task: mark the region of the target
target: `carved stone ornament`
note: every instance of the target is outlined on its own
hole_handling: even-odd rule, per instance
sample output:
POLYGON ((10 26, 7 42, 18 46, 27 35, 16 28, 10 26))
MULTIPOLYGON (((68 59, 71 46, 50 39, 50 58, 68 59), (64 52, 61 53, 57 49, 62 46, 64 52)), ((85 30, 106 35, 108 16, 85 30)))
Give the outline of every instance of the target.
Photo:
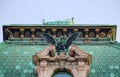
POLYGON ((17 32, 14 32, 14 37, 17 38, 19 37, 19 32, 15 31, 17 32))
POLYGON ((65 69, 66 69, 75 77, 87 77, 87 73, 88 74, 90 70, 90 66, 89 66, 91 63, 91 55, 88 55, 90 54, 84 52, 81 50, 75 45, 70 45, 68 51, 68 55, 64 55, 66 54, 64 52, 60 52, 60 54, 58 55, 55 54, 55 46, 53 45, 49 45, 42 51, 37 53, 32 57, 33 63, 35 66, 35 72, 38 76, 39 77, 50 77, 54 74, 55 70, 60 69, 61 71, 65 69))
POLYGON ((90 32, 89 35, 89 37, 93 38, 95 36, 94 32, 90 32))
POLYGON ((106 34, 104 33, 106 32, 100 32, 100 37, 103 38, 104 38, 106 34))
POLYGON ((8 39, 11 39, 13 37, 13 33, 8 29, 5 29, 5 33, 9 35, 8 39))

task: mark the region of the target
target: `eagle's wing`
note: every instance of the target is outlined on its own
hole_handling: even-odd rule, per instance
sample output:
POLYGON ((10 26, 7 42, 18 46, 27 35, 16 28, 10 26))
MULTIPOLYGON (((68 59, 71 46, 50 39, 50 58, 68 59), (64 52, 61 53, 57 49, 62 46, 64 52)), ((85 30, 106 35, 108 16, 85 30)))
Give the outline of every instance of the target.
POLYGON ((54 38, 50 35, 43 33, 45 34, 41 34, 43 35, 43 39, 44 37, 47 42, 53 44, 54 46, 56 42, 54 38))
POLYGON ((80 34, 80 32, 76 32, 72 34, 67 38, 65 46, 67 49, 72 43, 72 41, 75 41, 78 37, 80 34))

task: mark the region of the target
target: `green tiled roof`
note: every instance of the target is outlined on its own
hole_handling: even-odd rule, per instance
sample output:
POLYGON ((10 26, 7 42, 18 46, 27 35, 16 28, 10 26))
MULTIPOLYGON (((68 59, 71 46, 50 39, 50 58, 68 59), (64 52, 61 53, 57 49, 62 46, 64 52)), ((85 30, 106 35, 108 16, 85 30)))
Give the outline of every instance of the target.
POLYGON ((27 46, 29 45, 14 45, 2 43, 0 45, 0 77, 36 77, 36 75, 34 73, 34 65, 32 63, 32 55, 36 54, 35 53, 40 51, 44 49, 46 46, 34 45, 35 46, 31 45, 27 46))
MULTIPOLYGON (((85 51, 91 54, 92 56, 92 57, 91 72, 88 77, 120 77, 120 49, 114 48, 112 45, 81 45, 78 47, 85 51)), ((118 47, 120 48, 120 46, 118 47)))
MULTIPOLYGON (((45 45, 19 45, 0 43, 0 77, 36 77, 36 75, 34 73, 34 65, 32 63, 32 55, 33 55, 37 52, 41 51, 42 50, 47 46, 45 45)), ((81 49, 86 52, 90 53, 92 56, 91 72, 90 73, 88 77, 120 77, 120 49, 117 48, 119 48, 113 47, 117 45, 107 44, 105 45, 78 45, 80 49, 81 49)))

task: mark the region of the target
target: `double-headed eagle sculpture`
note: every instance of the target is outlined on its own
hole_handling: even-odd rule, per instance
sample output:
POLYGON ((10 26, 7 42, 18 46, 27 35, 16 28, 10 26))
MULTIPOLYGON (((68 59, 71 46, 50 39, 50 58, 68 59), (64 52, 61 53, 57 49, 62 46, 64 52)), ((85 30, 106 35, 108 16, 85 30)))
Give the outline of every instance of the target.
POLYGON ((56 53, 57 51, 59 55, 60 52, 65 52, 65 54, 68 50, 68 48, 72 43, 74 41, 79 37, 80 33, 81 32, 74 32, 76 33, 72 33, 68 38, 66 38, 63 36, 59 37, 61 38, 55 39, 51 36, 52 35, 46 34, 44 32, 43 37, 44 39, 45 37, 45 39, 48 43, 53 44, 56 48, 56 53))

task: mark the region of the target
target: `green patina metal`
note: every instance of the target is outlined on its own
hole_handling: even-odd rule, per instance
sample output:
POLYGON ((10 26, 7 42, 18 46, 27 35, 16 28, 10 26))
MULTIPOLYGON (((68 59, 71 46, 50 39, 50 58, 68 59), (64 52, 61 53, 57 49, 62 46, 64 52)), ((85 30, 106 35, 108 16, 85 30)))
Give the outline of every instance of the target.
POLYGON ((31 56, 37 52, 39 52, 43 50, 46 46, 44 45, 28 45, 30 46, 26 45, 15 45, 3 43, 0 43, 0 67, 1 65, 0 70, 0 77, 2 76, 5 77, 35 77, 36 75, 34 73, 34 65, 32 64, 32 60, 31 56))
MULTIPOLYGON (((45 45, 19 45, 7 44, 3 42, 4 43, 0 43, 0 67, 0 77, 36 77, 36 74, 34 74, 34 65, 32 64, 32 60, 31 56, 36 53, 41 51, 47 46, 45 45)), ((100 45, 78 45, 78 46, 80 49, 85 51, 91 54, 92 56, 91 72, 89 73, 88 77, 119 77, 120 75, 120 53, 119 55, 120 51, 120 46, 118 44, 120 44, 120 43, 116 44, 112 44, 100 45), (118 48, 115 47, 117 46, 118 48)))
MULTIPOLYGON (((84 26, 82 27, 87 26, 118 26, 115 24, 74 24, 74 26, 84 26)), ((5 25, 2 26, 46 26, 48 25, 38 24, 7 24, 5 25)), ((50 25, 49 23, 49 26, 73 26, 71 25, 62 24, 56 25, 58 24, 51 25, 53 24, 50 25)))
POLYGON ((45 19, 43 19, 43 25, 74 25, 74 23, 73 19, 67 19, 64 21, 55 21, 49 22, 45 22, 45 19))
MULTIPOLYGON (((22 39, 18 38, 11 38, 13 39, 0 43, 0 77, 37 77, 37 76, 34 72, 34 66, 32 62, 32 58, 33 54, 34 54, 43 50, 48 44, 43 38, 35 38, 34 37, 34 41, 31 38, 26 38, 22 39), (35 41, 37 41, 37 44, 33 44, 34 42, 35 41)), ((120 43, 119 43, 116 41, 112 41, 107 38, 100 38, 99 41, 96 41, 96 38, 89 38, 89 40, 93 40, 88 44, 84 44, 84 38, 80 38, 73 42, 73 43, 77 45, 80 49, 86 52, 87 52, 92 55, 92 58, 91 71, 88 76, 89 77, 119 77, 120 75, 120 43)), ((49 22, 53 24, 51 24, 47 23, 43 25, 44 24, 19 24, 3 25, 6 26, 22 26, 20 27, 27 26, 25 27, 30 26, 32 27, 37 26, 42 26, 42 27, 46 26, 46 27, 51 25, 54 26, 59 26, 64 25, 69 27, 70 25, 64 24, 65 20, 64 22, 62 21, 58 22, 61 24, 57 24, 58 21, 54 21, 56 22, 49 22)), ((117 25, 113 25, 97 24, 79 24, 75 25, 74 23, 74 26, 115 26, 117 25)))

